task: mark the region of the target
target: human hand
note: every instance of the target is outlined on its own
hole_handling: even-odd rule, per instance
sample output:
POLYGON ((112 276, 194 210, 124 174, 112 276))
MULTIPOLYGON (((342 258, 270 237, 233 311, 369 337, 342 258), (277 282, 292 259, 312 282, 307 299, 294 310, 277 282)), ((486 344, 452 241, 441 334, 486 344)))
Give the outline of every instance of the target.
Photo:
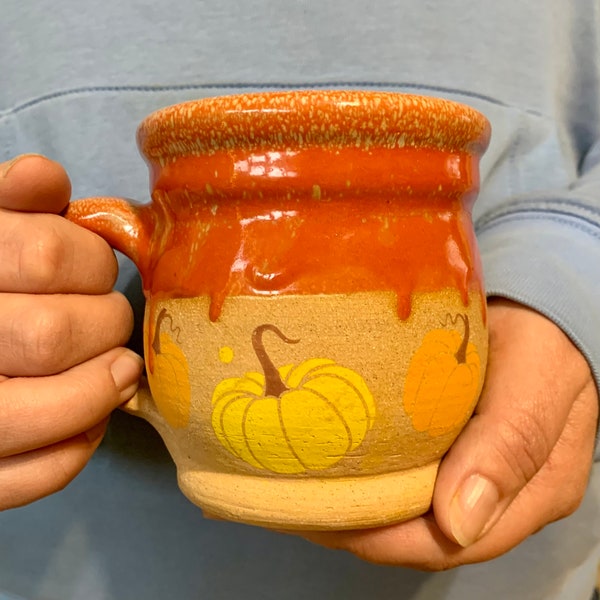
POLYGON ((489 313, 490 342, 489 361, 484 390, 474 415, 442 462, 434 491, 433 511, 422 517, 407 522, 371 530, 303 533, 306 538, 328 547, 347 550, 368 561, 411 567, 424 570, 442 570, 463 564, 489 560, 509 550, 547 524, 571 514, 582 500, 590 474, 598 419, 598 393, 587 362, 574 345, 556 325, 535 311, 506 300, 497 299, 490 302, 489 313))
POLYGON ((116 260, 109 246, 97 236, 69 222, 59 215, 69 202, 70 184, 67 174, 59 164, 37 155, 26 155, 0 165, 0 381, 0 510, 22 505, 62 489, 83 468, 102 439, 110 412, 134 394, 142 367, 142 359, 123 347, 131 333, 133 319, 131 308, 123 296, 112 291, 117 272, 116 260))

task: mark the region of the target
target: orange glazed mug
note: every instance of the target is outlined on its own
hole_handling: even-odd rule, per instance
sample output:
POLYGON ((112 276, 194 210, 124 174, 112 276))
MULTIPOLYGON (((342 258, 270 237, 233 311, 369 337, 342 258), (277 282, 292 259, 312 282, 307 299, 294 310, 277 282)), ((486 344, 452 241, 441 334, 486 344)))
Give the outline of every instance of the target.
POLYGON ((370 527, 414 517, 429 510, 438 464, 471 415, 481 390, 487 355, 486 309, 481 269, 470 214, 479 186, 479 161, 491 135, 488 121, 474 109, 444 100, 403 94, 351 91, 299 91, 209 98, 165 108, 147 117, 138 129, 138 144, 150 168, 152 203, 138 206, 121 199, 96 198, 73 202, 66 217, 97 233, 133 260, 141 272, 146 299, 145 356, 148 383, 124 409, 147 420, 160 432, 177 466, 179 486, 190 500, 218 517, 286 529, 337 529, 370 527))

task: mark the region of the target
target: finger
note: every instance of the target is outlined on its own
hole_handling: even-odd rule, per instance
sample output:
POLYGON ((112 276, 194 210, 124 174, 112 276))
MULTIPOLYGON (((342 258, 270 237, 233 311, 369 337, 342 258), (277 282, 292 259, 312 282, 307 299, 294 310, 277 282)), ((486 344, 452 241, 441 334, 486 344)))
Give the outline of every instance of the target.
POLYGON ((11 377, 52 375, 60 372, 114 347, 124 345, 130 337, 133 325, 132 307, 121 293, 113 292, 102 296, 55 295, 41 296, 25 294, 2 294, 2 317, 0 321, 0 373, 11 377))
POLYGON ((142 359, 127 349, 119 347, 56 376, 35 378, 18 378, 6 380, 0 384, 0 457, 12 456, 54 444, 77 435, 89 429, 107 417, 111 411, 130 398, 135 391, 142 369, 142 359))
POLYGON ((442 530, 452 539, 464 546, 472 544, 490 529, 520 492, 544 465, 562 433, 574 401, 591 378, 586 362, 564 334, 552 323, 540 315, 525 308, 503 305, 490 309, 490 357, 485 387, 475 415, 442 462, 434 494, 434 511, 442 530))
POLYGON ((589 480, 594 453, 596 426, 598 415, 598 398, 594 384, 590 382, 579 395, 570 412, 564 430, 543 466, 523 489, 518 494, 498 519, 478 541, 466 549, 466 557, 477 556, 478 560, 487 560, 505 552, 548 524, 571 514, 578 508, 584 496, 589 480))
POLYGON ((18 156, 10 161, 0 164, 0 208, 22 211, 60 213, 68 203, 71 191, 71 185, 67 174, 63 167, 58 163, 39 155, 27 154, 18 156))
POLYGON ((82 470, 101 441, 108 421, 104 420, 86 432, 64 441, 43 448, 0 460, 0 511, 24 505, 61 490, 76 477, 78 473, 82 470))
POLYGON ((42 214, 29 214, 0 210, 0 292, 47 293, 79 293, 96 294, 110 291, 116 279, 118 268, 113 251, 100 237, 56 215, 42 214))
POLYGON ((442 570, 460 562, 460 556, 467 551, 448 539, 438 527, 432 514, 405 522, 375 529, 353 530, 334 532, 319 531, 302 533, 305 539, 332 549, 345 550, 366 561, 377 564, 393 566, 400 566, 428 571, 442 570))

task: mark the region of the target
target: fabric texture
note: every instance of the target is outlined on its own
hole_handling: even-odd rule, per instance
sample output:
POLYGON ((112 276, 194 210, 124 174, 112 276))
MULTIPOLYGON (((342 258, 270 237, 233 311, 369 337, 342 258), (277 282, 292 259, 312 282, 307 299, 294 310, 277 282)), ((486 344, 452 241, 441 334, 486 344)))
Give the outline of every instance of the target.
MULTIPOLYGON (((106 0, 100 4, 69 0, 3 0, 0 15, 0 161, 24 152, 41 152, 65 165, 73 181, 73 196, 112 195, 148 200, 147 171, 135 148, 135 129, 142 118, 155 109, 189 99, 246 91, 306 88, 351 88, 419 93, 461 101, 483 112, 493 124, 492 142, 481 163, 482 188, 473 214, 489 294, 511 298, 535 308, 559 324, 584 353, 600 383, 600 3, 596 0, 465 0, 457 2, 393 0, 299 1, 182 0, 172 5, 136 0, 106 0)), ((22 597, 31 600, 126 600, 133 598, 245 598, 289 600, 305 598, 448 600, 485 597, 521 600, 589 600, 600 554, 600 465, 596 463, 587 496, 575 515, 549 526, 500 559, 435 575, 365 564, 349 555, 331 552, 299 540, 241 525, 206 521, 177 489, 174 466, 157 434, 142 421, 118 412, 102 445, 87 468, 65 491, 26 507, 0 514, 0 598, 22 597)), ((131 344, 140 349, 143 301, 138 275, 130 262, 122 257, 119 284, 137 310, 137 328, 131 344)))

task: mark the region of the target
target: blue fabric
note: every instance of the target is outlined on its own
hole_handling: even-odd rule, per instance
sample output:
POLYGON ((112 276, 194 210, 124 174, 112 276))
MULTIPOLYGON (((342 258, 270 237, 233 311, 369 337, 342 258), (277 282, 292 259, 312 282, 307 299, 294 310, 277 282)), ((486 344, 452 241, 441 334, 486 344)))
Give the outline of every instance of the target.
MULTIPOLYGON (((144 115, 163 106, 204 96, 273 89, 349 87, 413 92, 446 97, 472 105, 491 119, 493 140, 481 164, 482 188, 474 213, 488 291, 526 303, 554 319, 583 350, 600 382, 600 79, 598 31, 600 8, 597 0, 464 0, 457 2, 395 0, 295 1, 183 0, 171 5, 140 0, 105 0, 100 4, 69 0, 2 0, 0 19, 0 160, 25 152, 41 152, 65 164, 72 179, 74 196, 113 195, 148 200, 147 171, 135 148, 135 128, 144 115)), ((484 597, 523 600, 588 600, 600 557, 600 472, 597 464, 583 505, 573 516, 552 525, 496 561, 435 574, 368 565, 348 555, 324 550, 301 540, 242 525, 208 522, 177 490, 174 466, 157 434, 142 421, 117 412, 104 442, 84 472, 65 491, 23 508, 0 513, 0 595, 37 600, 96 600, 234 598, 291 600, 307 598, 453 600, 484 597)), ((142 300, 135 268, 122 257, 118 287, 127 293, 139 316, 132 344, 139 348, 142 300)))

